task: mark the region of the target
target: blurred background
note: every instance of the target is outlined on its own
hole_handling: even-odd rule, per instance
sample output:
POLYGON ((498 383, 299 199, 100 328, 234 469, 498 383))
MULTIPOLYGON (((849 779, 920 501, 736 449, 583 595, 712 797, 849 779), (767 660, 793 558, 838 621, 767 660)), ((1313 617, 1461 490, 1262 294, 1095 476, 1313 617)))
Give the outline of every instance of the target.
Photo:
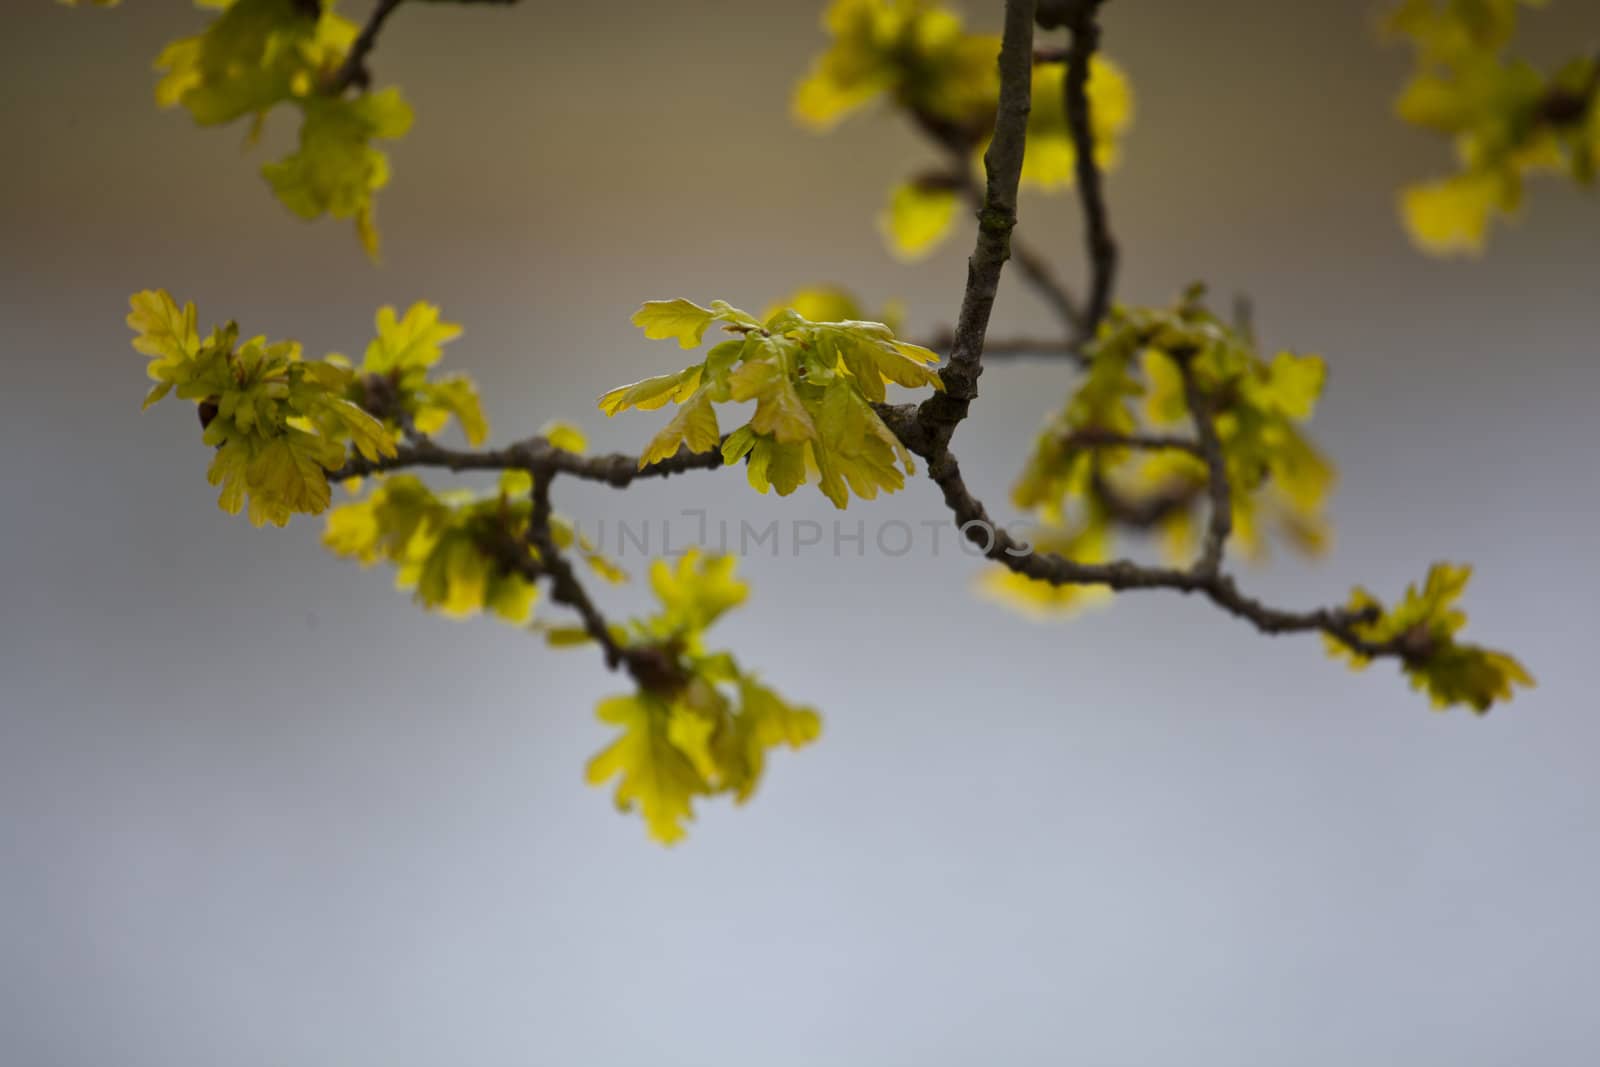
MULTIPOLYGON (((1594 714, 1596 259, 1600 209, 1561 182, 1536 183, 1521 225, 1495 233, 1487 260, 1440 264, 1411 251, 1393 213, 1396 188, 1449 166, 1446 146, 1389 118, 1409 57, 1379 46, 1366 3, 1118 1, 1106 9, 1106 48, 1134 77, 1139 118, 1109 192, 1125 254, 1123 299, 1161 304, 1193 278, 1252 296, 1264 342, 1326 354, 1332 375, 1315 434, 1342 466, 1335 549, 1312 565, 1286 556, 1244 575, 1247 586, 1291 607, 1342 599, 1355 581, 1391 597, 1439 558, 1475 562, 1468 637, 1520 653, 1542 684, 1485 719, 1432 712, 1387 663, 1359 676, 1326 659, 1317 638, 1267 639, 1197 600, 1137 594, 1075 621, 1041 627, 972 596, 979 565, 916 525, 947 518, 929 482, 839 515, 815 490, 763 500, 734 476, 697 475, 624 493, 560 483, 557 506, 582 520, 671 520, 676 544, 695 533, 684 507, 731 521, 906 521, 920 534, 900 559, 849 543, 745 560, 755 595, 713 635, 827 720, 818 746, 778 756, 749 807, 705 804, 686 844, 663 850, 580 774, 609 732, 591 717, 596 699, 626 688, 588 652, 554 652, 514 628, 424 616, 389 581, 326 554, 315 518, 261 531, 216 509, 192 412, 176 405, 139 414, 145 374, 123 324, 128 293, 163 286, 216 319, 327 351, 360 352, 377 305, 431 299, 468 329, 444 364, 476 375, 501 442, 570 417, 602 448, 636 449, 663 420, 657 413, 602 420, 593 400, 605 388, 683 364, 674 345, 644 342, 626 319, 646 297, 722 298, 756 310, 803 283, 842 281, 872 306, 904 298, 916 334, 951 322, 971 234, 914 268, 890 260, 872 223, 890 184, 932 158, 907 128, 878 112, 819 139, 788 122, 788 91, 821 43, 818 0, 528 3, 507 10, 407 5, 393 19, 373 62, 379 83, 401 84, 419 115, 379 204, 386 263, 370 267, 344 223, 300 224, 271 197, 256 172, 294 136, 287 114, 247 153, 240 129, 202 130, 151 102, 152 57, 205 19, 178 2, 79 12, 38 1, 9 12, 0 45, 0 248, 1 448, 8 459, 0 537, 0 1062, 26 1067, 864 1064, 1579 1065, 1600 1057, 1598 724, 1594 714)), ((1067 368, 1047 362, 993 366, 957 443, 971 482, 997 512, 1038 422, 1072 384, 1067 368)), ((1542 59, 1593 47, 1600 28, 1591 5, 1569 0, 1528 21, 1527 51, 1542 59)), ((1071 199, 1027 198, 1021 228, 1076 278, 1080 238, 1071 199)), ((1048 330, 1047 313, 1013 278, 997 307, 996 335, 1048 330)), ((647 602, 638 582, 604 597, 619 615, 647 602)), ((999 4, 972 2, 973 21, 996 26, 999 4)))

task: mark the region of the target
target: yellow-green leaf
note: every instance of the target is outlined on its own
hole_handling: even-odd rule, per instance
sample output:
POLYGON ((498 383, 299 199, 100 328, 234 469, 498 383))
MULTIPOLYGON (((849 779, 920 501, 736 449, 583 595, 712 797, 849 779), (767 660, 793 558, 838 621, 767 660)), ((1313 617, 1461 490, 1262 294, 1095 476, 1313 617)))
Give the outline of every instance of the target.
POLYGON ((443 354, 442 346, 460 336, 462 330, 461 325, 442 321, 440 307, 420 300, 412 306, 399 318, 395 307, 386 305, 380 308, 375 317, 376 336, 367 346, 363 368, 364 372, 382 374, 410 368, 427 368, 439 361, 443 354))
POLYGON ((651 441, 640 458, 639 465, 641 469, 648 465, 671 457, 676 454, 681 445, 686 445, 690 453, 705 453, 717 448, 720 441, 720 432, 715 412, 708 396, 702 391, 680 407, 676 415, 651 441))
POLYGON ((560 420, 553 420, 542 427, 540 433, 550 442, 551 446, 559 450, 581 455, 588 449, 587 438, 579 427, 572 423, 560 420))
POLYGON ((621 729, 615 741, 591 760, 585 773, 589 784, 598 785, 618 779, 614 796, 619 810, 629 811, 637 805, 653 838, 668 845, 684 837, 684 823, 693 819, 692 799, 707 792, 707 786, 686 754, 668 737, 671 709, 658 698, 645 694, 611 697, 598 705, 597 716, 603 722, 621 729))
POLYGON ((1461 175, 1434 182, 1410 186, 1403 192, 1402 208, 1407 227, 1414 241, 1425 250, 1436 255, 1479 254, 1484 248, 1489 223, 1499 196, 1499 182, 1491 175, 1461 175))
POLYGON ((696 365, 679 372, 652 377, 609 391, 599 399, 598 406, 606 415, 611 416, 628 409, 653 410, 670 402, 681 402, 693 394, 700 384, 702 365, 696 365))
POLYGON ((360 237, 369 255, 376 258, 379 243, 374 222, 373 194, 385 186, 390 176, 387 155, 371 145, 374 140, 403 137, 412 123, 412 112, 396 88, 350 98, 315 95, 299 101, 304 113, 298 149, 283 160, 263 166, 262 172, 280 199, 294 213, 309 220, 328 214, 335 218, 354 220, 360 237))
POLYGON ((899 257, 908 261, 923 258, 948 236, 955 221, 961 200, 960 194, 954 189, 913 181, 898 184, 892 191, 888 207, 880 218, 880 226, 892 251, 899 257))
POLYGON ((200 344, 196 309, 192 303, 186 303, 181 309, 165 290, 136 292, 130 299, 130 311, 126 321, 136 335, 132 343, 136 350, 152 358, 148 369, 151 379, 163 381, 172 367, 193 358, 199 351, 200 344))
POLYGON ((645 302, 631 318, 632 323, 641 329, 648 339, 676 338, 682 348, 689 349, 699 346, 705 332, 715 317, 715 312, 682 298, 645 302))

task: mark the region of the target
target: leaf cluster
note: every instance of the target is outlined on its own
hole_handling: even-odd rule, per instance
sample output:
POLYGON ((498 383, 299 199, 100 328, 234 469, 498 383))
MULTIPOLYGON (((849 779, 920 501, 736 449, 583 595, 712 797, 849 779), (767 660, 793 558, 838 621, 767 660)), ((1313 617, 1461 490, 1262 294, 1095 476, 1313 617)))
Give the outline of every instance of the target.
POLYGON ((749 586, 735 577, 732 557, 710 557, 691 550, 673 566, 663 559, 653 563, 649 580, 662 609, 617 629, 617 637, 636 653, 658 657, 658 681, 629 694, 603 699, 596 712, 601 721, 620 729, 616 739, 588 763, 587 779, 597 785, 616 779, 615 800, 620 810, 638 809, 651 836, 667 845, 682 838, 696 798, 727 794, 742 804, 752 796, 762 777, 768 751, 782 745, 797 749, 820 736, 821 720, 813 709, 791 704, 725 653, 706 650, 703 633, 722 615, 745 600, 749 586))
MULTIPOLYGON (((1349 602, 1350 610, 1370 613, 1371 620, 1355 625, 1354 632, 1363 640, 1378 646, 1400 645, 1400 663, 1413 688, 1427 693, 1436 709, 1465 704, 1482 715, 1497 701, 1511 700, 1516 686, 1530 687, 1535 684, 1531 675, 1515 658, 1506 653, 1457 641, 1457 635, 1468 619, 1456 605, 1470 579, 1471 567, 1440 562, 1432 566, 1422 586, 1409 585, 1399 604, 1387 608, 1377 597, 1357 586, 1349 602)), ((1347 660, 1357 670, 1366 668, 1372 658, 1331 637, 1325 641, 1330 655, 1347 660)))
POLYGON ((135 331, 134 348, 151 358, 148 374, 156 382, 145 399, 146 408, 175 390, 178 397, 193 400, 200 408, 205 442, 217 449, 208 477, 224 487, 219 505, 236 514, 248 498, 252 522, 284 525, 293 513, 319 514, 331 501, 327 473, 345 465, 351 444, 365 460, 396 456, 396 438, 437 432, 457 418, 469 443, 480 444, 489 432, 474 384, 465 376, 432 377, 431 370, 442 356, 442 345, 459 335, 460 326, 441 321, 439 308, 419 301, 400 317, 392 306, 379 309, 375 335, 358 367, 339 353, 307 361, 298 342, 240 341, 238 326, 230 321, 202 341, 193 304, 179 307, 166 291, 148 291, 133 295, 127 324, 135 331))
POLYGON ((368 254, 376 258, 379 244, 373 197, 389 180, 388 158, 373 142, 402 137, 411 125, 413 113, 396 88, 351 96, 326 90, 356 38, 357 26, 336 13, 332 2, 309 6, 297 0, 207 0, 201 5, 221 9, 203 33, 168 43, 155 63, 162 75, 155 88, 157 103, 164 107, 182 106, 202 126, 222 125, 249 116, 257 132, 268 113, 281 105, 300 110, 301 122, 297 149, 285 158, 265 164, 262 173, 282 203, 301 218, 331 217, 352 220, 368 254))
MULTIPOLYGON (((999 36, 969 32, 956 12, 931 0, 834 0, 822 22, 832 41, 794 91, 792 110, 799 122, 822 131, 883 96, 960 158, 962 168, 977 166, 992 135, 999 92, 997 60, 1000 48, 999 36)), ((968 174, 940 169, 895 184, 878 223, 891 250, 902 259, 916 259, 931 253, 952 231, 970 180, 968 174)), ((1035 65, 1022 183, 1050 192, 1074 184, 1076 152, 1065 113, 1065 63, 1049 62, 1035 65)), ((1132 123, 1134 102, 1130 82, 1116 63, 1098 54, 1090 62, 1087 92, 1090 100, 1096 163, 1113 168, 1120 158, 1120 140, 1132 123)))
MULTIPOLYGON (((322 541, 333 553, 368 566, 384 561, 394 566, 396 588, 411 591, 419 606, 457 620, 488 614, 517 625, 531 621, 542 561, 538 549, 529 544, 532 476, 523 470, 503 473, 494 492, 481 494, 466 490, 438 494, 412 474, 398 474, 379 477, 361 499, 336 507, 329 513, 322 541)), ((628 574, 605 556, 565 518, 550 517, 552 539, 560 550, 578 549, 595 573, 612 582, 626 582, 628 574)), ((551 441, 576 453, 583 450, 582 436, 569 426, 549 427, 551 441)))
POLYGON ((199 407, 204 442, 215 449, 207 477, 211 484, 222 486, 218 504, 231 515, 239 512, 248 500, 250 521, 283 526, 294 513, 320 514, 331 501, 327 473, 344 465, 351 445, 367 460, 396 454, 393 437, 380 422, 347 398, 354 385, 354 374, 336 361, 305 361, 298 342, 268 342, 263 336, 241 341, 238 326, 230 321, 201 339, 194 304, 179 307, 166 291, 146 291, 133 295, 127 322, 135 334, 133 348, 149 357, 148 374, 156 382, 145 398, 146 409, 170 393, 199 407))
POLYGON ((706 307, 681 299, 646 302, 632 319, 650 339, 677 339, 683 348, 697 348, 714 322, 736 336, 709 347, 702 362, 612 390, 600 398, 599 406, 608 416, 632 408, 650 410, 675 402, 678 412, 650 442, 639 459, 640 468, 672 456, 682 447, 699 454, 720 447, 726 464, 745 461, 749 483, 763 494, 770 488, 785 496, 810 480, 839 508, 846 508, 851 493, 866 500, 901 488, 915 467, 910 453, 871 406, 886 399, 886 385, 944 388, 934 367, 938 356, 926 348, 897 339, 886 324, 864 321, 814 322, 790 307, 771 314, 764 322, 719 300, 706 307), (748 421, 723 439, 714 405, 754 401, 755 407, 748 421))
MULTIPOLYGON (((1069 559, 1092 564, 1108 560, 1115 528, 1155 529, 1173 563, 1187 562, 1195 552, 1200 510, 1210 475, 1198 447, 1140 447, 1140 439, 1184 440, 1172 431, 1196 419, 1183 375, 1186 368, 1219 439, 1229 487, 1233 540, 1248 556, 1262 555, 1270 530, 1301 551, 1318 552, 1328 539, 1325 505, 1335 479, 1334 468, 1303 432, 1325 383, 1322 359, 1281 350, 1269 360, 1260 355, 1253 340, 1209 311, 1197 286, 1171 308, 1116 308, 1089 349, 1087 371, 1060 411, 1046 421, 1011 495, 1016 506, 1033 511, 1041 525, 1030 540, 1069 559)), ((1091 590, 1061 588, 1009 574, 989 577, 989 589, 1031 610, 1075 608, 1091 590)))
POLYGON ((417 301, 400 317, 393 306, 381 307, 375 316, 375 335, 358 367, 350 398, 369 411, 378 414, 393 431, 432 435, 444 429, 454 417, 470 445, 479 445, 487 439, 489 428, 474 382, 464 375, 432 376, 431 370, 443 356, 443 346, 461 335, 460 325, 443 321, 438 306, 417 301))
POLYGON ((1592 186, 1600 166, 1600 56, 1577 58, 1548 73, 1504 53, 1516 30, 1519 7, 1542 7, 1542 0, 1404 0, 1387 18, 1389 32, 1412 43, 1417 68, 1395 103, 1400 118, 1451 138, 1459 165, 1454 175, 1409 186, 1401 194, 1402 212, 1413 239, 1425 250, 1440 255, 1482 252, 1492 220, 1513 217, 1521 208, 1525 177, 1543 173, 1564 173, 1582 185, 1592 186))

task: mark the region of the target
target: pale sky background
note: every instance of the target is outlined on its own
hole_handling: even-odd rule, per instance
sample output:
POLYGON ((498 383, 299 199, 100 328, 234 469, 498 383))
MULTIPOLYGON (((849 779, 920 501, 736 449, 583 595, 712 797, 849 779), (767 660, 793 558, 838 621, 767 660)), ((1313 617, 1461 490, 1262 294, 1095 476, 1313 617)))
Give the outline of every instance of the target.
MULTIPOLYGON (((1392 597, 1438 558, 1474 561, 1470 637, 1522 654, 1542 686, 1486 719, 1432 713, 1387 664, 1358 676, 1327 660, 1316 638, 1266 638, 1197 601, 1150 593, 1070 623, 1038 627, 971 596, 977 564, 923 538, 905 559, 812 552, 744 562, 755 596, 714 633, 784 693, 822 708, 826 734, 810 751, 778 754, 753 804, 706 805, 686 844, 663 851, 580 775, 606 738, 592 705, 624 686, 585 651, 558 653, 503 625, 446 623, 318 545, 319 521, 259 531, 217 510, 190 409, 137 410, 145 379, 122 322, 128 293, 162 285, 216 319, 327 350, 359 351, 377 305, 433 299, 468 329, 446 361, 477 376, 502 442, 556 417, 576 418, 603 448, 638 448, 661 416, 600 417, 592 401, 604 388, 682 364, 674 346, 641 341, 626 317, 646 297, 722 298, 754 308, 807 281, 846 281, 873 303, 904 297, 919 331, 951 321, 970 233, 926 264, 902 268, 886 256, 871 222, 890 183, 930 158, 909 132, 879 113, 818 139, 787 122, 787 91, 821 41, 814 1, 524 4, 512 10, 403 7, 374 61, 418 109, 380 205, 387 263, 371 267, 342 223, 299 224, 268 195, 255 169, 293 134, 282 115, 260 149, 152 106, 150 62, 163 41, 203 24, 183 3, 136 0, 108 13, 14 0, 1 41, 0 177, 0 449, 8 460, 0 538, 0 1064, 33 1067, 961 1065, 1575 1067, 1600 1062, 1600 820, 1594 687, 1598 205, 1557 181, 1535 184, 1526 217, 1480 263, 1433 263, 1410 251, 1392 213, 1396 188, 1449 165, 1445 146, 1388 118, 1406 56, 1377 46, 1368 4, 1114 0, 1106 45, 1136 79, 1140 118, 1109 192, 1126 257, 1123 298, 1161 303, 1194 277, 1253 295, 1264 340, 1326 354, 1332 377, 1314 431, 1342 466, 1336 550, 1316 564, 1281 557, 1244 581, 1291 607, 1342 598, 1354 581, 1392 597)), ((838 516, 815 491, 764 501, 733 474, 692 476, 626 493, 560 484, 557 505, 580 518, 670 518, 689 506, 731 519, 942 520, 930 483, 838 516)), ((995 366, 957 443, 971 482, 998 512, 1033 428, 1072 384, 1062 365, 995 366)), ((1022 229, 1076 276, 1079 233, 1068 199, 1025 199, 1022 229)), ((1600 37, 1593 4, 1558 0, 1529 43, 1540 57, 1593 49, 1600 37)), ((995 333, 1047 327, 1032 296, 1008 285, 995 333)), ((638 585, 604 597, 618 614, 645 603, 638 585)))

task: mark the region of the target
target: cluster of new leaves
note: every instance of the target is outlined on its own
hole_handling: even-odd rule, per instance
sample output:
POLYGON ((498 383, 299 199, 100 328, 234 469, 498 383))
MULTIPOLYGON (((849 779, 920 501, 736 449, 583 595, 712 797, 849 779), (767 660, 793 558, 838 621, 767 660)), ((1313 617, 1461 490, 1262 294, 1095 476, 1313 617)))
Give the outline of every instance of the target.
POLYGON ((821 719, 813 709, 792 705, 736 663, 731 654, 706 650, 703 634, 722 614, 744 601, 749 587, 735 577, 732 557, 705 557, 691 550, 673 566, 661 559, 653 564, 649 580, 662 606, 658 613, 615 629, 615 638, 637 655, 651 656, 653 680, 632 694, 607 698, 597 707, 600 720, 621 730, 616 739, 590 761, 586 776, 593 785, 617 779, 615 798, 620 810, 638 808, 652 837, 668 845, 682 837, 696 797, 730 793, 741 804, 751 796, 762 778, 767 750, 784 744, 796 749, 818 737, 821 719))
MULTIPOLYGON (((1354 627, 1360 639, 1381 646, 1399 643, 1401 666, 1415 689, 1426 691, 1438 709, 1462 703, 1483 714, 1496 701, 1510 700, 1515 686, 1531 687, 1535 681, 1517 660, 1505 653, 1458 642, 1456 636, 1468 619, 1455 605, 1470 578, 1470 567, 1439 562, 1432 567, 1422 588, 1409 586, 1401 602, 1390 609, 1365 589, 1355 588, 1349 606, 1353 611, 1368 611, 1373 618, 1354 627)), ((1331 656, 1347 659, 1356 669, 1363 669, 1371 658, 1330 636, 1325 640, 1331 656)))
POLYGON ((646 302, 632 319, 652 339, 676 338, 684 348, 696 348, 713 322, 735 336, 708 348, 703 362, 607 392, 598 403, 608 416, 630 408, 649 410, 674 402, 678 412, 647 446, 639 460, 640 467, 675 455, 681 447, 698 454, 720 447, 726 464, 745 460, 750 484, 764 494, 770 487, 785 496, 811 479, 838 508, 846 507, 851 493, 866 500, 901 488, 914 467, 910 453, 871 406, 886 399, 885 384, 942 389, 932 350, 897 339, 887 325, 863 321, 814 322, 788 307, 762 321, 719 300, 704 308, 685 299, 646 302), (750 420, 723 439, 714 404, 755 401, 750 420))
POLYGON ((396 587, 411 591, 418 605, 461 620, 486 612, 518 625, 531 618, 537 587, 515 560, 529 550, 523 545, 531 507, 525 495, 506 492, 482 498, 470 491, 437 494, 414 475, 394 475, 379 479, 361 500, 336 507, 328 517, 323 543, 337 555, 358 560, 364 567, 384 560, 396 567, 396 587))
POLYGON ((203 33, 169 43, 155 62, 162 75, 156 87, 156 101, 163 107, 183 106, 200 126, 221 125, 249 116, 257 133, 267 113, 284 104, 301 112, 298 148, 291 154, 261 169, 279 199, 296 214, 309 220, 325 215, 353 220, 365 249, 375 258, 379 249, 372 196, 389 181, 388 158, 372 142, 404 136, 412 121, 412 111, 395 88, 351 96, 329 88, 357 35, 357 26, 334 12, 332 2, 307 4, 301 0, 201 0, 201 6, 221 9, 203 33))
MULTIPOLYGON (((1089 349, 1089 369, 1061 411, 1048 420, 1012 493, 1017 506, 1035 511, 1041 523, 1034 545, 1084 563, 1108 560, 1114 527, 1155 528, 1174 562, 1184 562, 1195 550, 1198 515, 1208 484, 1208 469, 1196 440, 1167 432, 1193 422, 1196 399, 1205 405, 1219 440, 1230 491, 1233 541, 1251 556, 1264 551, 1269 526, 1302 551, 1317 552, 1326 542, 1325 502, 1334 482, 1334 468, 1301 431, 1322 391, 1326 369, 1318 357, 1279 351, 1270 361, 1258 355, 1254 342, 1207 310, 1196 287, 1171 309, 1117 308, 1089 349), (1134 446, 1139 439, 1169 442, 1161 447, 1134 446)), ((998 570, 987 579, 990 590, 1033 610, 1072 608, 1103 589, 1052 585, 998 570)))
POLYGON ((193 303, 179 307, 165 291, 135 293, 127 321, 135 334, 134 348, 149 357, 148 375, 156 382, 146 397, 145 408, 171 393, 197 403, 206 443, 215 449, 207 480, 222 487, 218 505, 231 514, 239 512, 247 500, 252 523, 284 525, 292 513, 321 513, 330 502, 329 472, 345 465, 351 444, 368 460, 395 455, 394 439, 380 422, 346 397, 356 385, 353 371, 337 362, 304 360, 298 342, 269 342, 261 336, 241 342, 238 326, 230 321, 202 339, 193 303))
POLYGON ((1388 19, 1390 30, 1414 43, 1418 68, 1397 101, 1397 112, 1406 121, 1441 132, 1453 139, 1460 170, 1452 176, 1411 186, 1402 193, 1402 212, 1414 241, 1435 255, 1482 251, 1491 219, 1515 215, 1522 201, 1524 177, 1537 173, 1566 173, 1581 184, 1592 185, 1600 162, 1600 55, 1576 59, 1549 73, 1504 54, 1516 28, 1518 6, 1541 6, 1543 0, 1404 0, 1388 19))
MULTIPOLYGON (((526 624, 532 616, 541 561, 537 549, 528 544, 528 527, 531 517, 531 476, 519 470, 504 473, 495 492, 481 495, 468 490, 436 493, 412 474, 380 477, 362 499, 335 507, 328 516, 323 543, 337 555, 359 561, 364 567, 384 561, 396 567, 396 587, 411 591, 418 605, 458 620, 487 613, 514 624, 526 624)), ((554 542, 562 551, 577 546, 595 572, 611 582, 625 581, 626 574, 602 554, 567 521, 556 515, 549 521, 554 542)), ((571 427, 554 427, 549 434, 553 445, 581 452, 584 441, 571 427)))
POLYGON ((294 512, 317 514, 327 507, 331 496, 326 473, 345 465, 350 443, 367 459, 395 455, 395 438, 436 432, 455 416, 471 444, 481 443, 488 431, 474 384, 463 375, 432 379, 428 371, 442 357, 442 345, 461 333, 458 325, 442 322, 437 307, 418 302, 401 317, 389 306, 376 315, 376 335, 359 367, 337 353, 315 361, 303 359, 300 344, 253 339, 240 344, 238 327, 232 323, 216 329, 202 342, 193 304, 181 308, 164 292, 143 292, 132 297, 128 323, 135 332, 134 348, 152 358, 148 373, 156 382, 145 401, 146 408, 172 391, 199 404, 206 442, 218 449, 208 477, 222 487, 221 507, 235 514, 248 496, 252 522, 283 525, 294 512))
POLYGON ((439 432, 454 416, 469 444, 478 445, 488 437, 488 427, 474 383, 465 376, 430 377, 429 370, 443 357, 442 346, 460 335, 461 326, 441 320, 439 307, 418 301, 400 318, 393 307, 385 306, 376 313, 376 335, 368 345, 349 397, 368 411, 380 416, 393 431, 425 435, 439 432))
POLYGON ((823 14, 823 26, 832 39, 831 48, 816 59, 808 76, 797 86, 793 99, 794 116, 807 124, 824 129, 883 94, 889 95, 898 106, 980 134, 991 121, 1000 86, 996 64, 1000 44, 998 36, 967 32, 958 14, 928 0, 835 0, 823 14))
MULTIPOLYGON (((929 0, 833 0, 822 21, 833 42, 794 91, 793 113, 800 122, 821 131, 884 95, 949 150, 976 164, 991 137, 999 92, 997 35, 969 33, 958 14, 929 0)), ((970 182, 967 173, 938 169, 895 185, 879 223, 892 250, 907 260, 927 254, 950 232, 970 182)), ((1022 182, 1048 190, 1068 187, 1074 180, 1076 154, 1065 114, 1065 63, 1045 62, 1035 66, 1022 182)), ((1096 161, 1105 168, 1117 163, 1119 139, 1133 120, 1132 92, 1126 77, 1114 63, 1096 54, 1091 62, 1087 90, 1091 105, 1096 161)))

